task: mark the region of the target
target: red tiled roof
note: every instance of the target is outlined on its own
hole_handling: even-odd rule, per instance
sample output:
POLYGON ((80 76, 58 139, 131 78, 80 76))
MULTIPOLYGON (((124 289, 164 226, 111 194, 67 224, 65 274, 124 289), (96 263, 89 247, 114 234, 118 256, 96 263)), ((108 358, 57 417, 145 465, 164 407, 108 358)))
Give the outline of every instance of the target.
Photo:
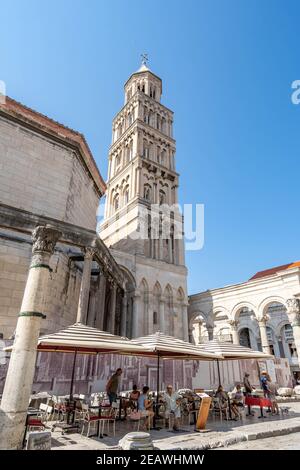
POLYGON ((272 268, 265 270, 257 272, 254 276, 249 279, 250 280, 258 279, 264 277, 269 276, 278 272, 297 267, 300 267, 300 261, 298 261, 296 262, 290 263, 272 268))
POLYGON ((18 102, 7 96, 5 97, 5 103, 0 104, 0 110, 5 112, 30 124, 40 129, 72 143, 79 147, 86 166, 89 171, 97 189, 101 196, 103 195, 106 189, 106 185, 99 171, 90 149, 85 139, 84 135, 38 112, 18 102))

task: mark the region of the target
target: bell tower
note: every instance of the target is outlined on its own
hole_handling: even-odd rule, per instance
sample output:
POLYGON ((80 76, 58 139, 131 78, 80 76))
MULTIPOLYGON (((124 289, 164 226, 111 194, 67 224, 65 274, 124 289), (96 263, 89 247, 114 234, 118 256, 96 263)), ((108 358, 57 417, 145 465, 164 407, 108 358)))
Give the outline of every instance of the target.
POLYGON ((100 235, 121 265, 127 264, 127 268, 135 278, 137 292, 142 282, 142 289, 146 288, 147 295, 144 299, 143 313, 139 313, 138 325, 130 332, 132 336, 152 332, 158 329, 168 331, 167 326, 173 325, 171 329, 175 336, 188 338, 187 321, 182 318, 177 322, 175 304, 179 298, 178 288, 180 291, 180 302, 187 303, 186 274, 184 255, 183 227, 182 216, 179 210, 177 197, 179 176, 175 167, 175 157, 176 145, 173 135, 173 112, 161 103, 162 89, 162 80, 148 68, 144 55, 141 67, 129 77, 124 86, 125 102, 123 107, 113 120, 112 131, 112 142, 109 152, 109 162, 105 214, 100 230, 100 235), (172 297, 169 307, 172 318, 167 320, 166 315, 158 312, 159 308, 151 306, 154 287, 161 300, 165 302, 165 296, 172 297), (184 329, 179 330, 179 322, 184 329))

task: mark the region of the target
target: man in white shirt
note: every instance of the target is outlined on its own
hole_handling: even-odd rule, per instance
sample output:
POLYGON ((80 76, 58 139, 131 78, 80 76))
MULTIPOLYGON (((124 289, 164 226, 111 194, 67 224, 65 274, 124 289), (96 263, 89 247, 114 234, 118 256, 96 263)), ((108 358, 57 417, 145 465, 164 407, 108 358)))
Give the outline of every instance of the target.
POLYGON ((179 419, 181 415, 180 405, 181 397, 177 392, 173 391, 173 389, 172 385, 168 385, 165 394, 164 392, 163 400, 165 404, 166 409, 165 410, 165 417, 167 420, 172 412, 174 415, 174 424, 173 428, 174 432, 179 430, 179 419))

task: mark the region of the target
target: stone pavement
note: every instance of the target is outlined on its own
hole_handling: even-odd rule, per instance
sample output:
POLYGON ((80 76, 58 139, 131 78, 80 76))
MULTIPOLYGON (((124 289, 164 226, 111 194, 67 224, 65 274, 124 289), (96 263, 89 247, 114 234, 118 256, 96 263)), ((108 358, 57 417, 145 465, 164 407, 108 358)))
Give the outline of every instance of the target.
POLYGON ((220 448, 215 450, 223 451, 230 450, 300 450, 300 433, 292 433, 294 434, 267 438, 250 441, 243 442, 227 447, 220 448))
MULTIPOLYGON (((151 434, 155 447, 161 449, 176 450, 182 450, 186 449, 195 450, 200 450, 211 449, 230 446, 241 442, 277 436, 281 436, 292 433, 300 432, 300 402, 295 403, 287 403, 283 406, 290 406, 289 415, 273 416, 269 413, 265 413, 266 418, 262 419, 258 419, 259 414, 257 410, 254 417, 244 417, 239 421, 226 421, 220 422, 219 419, 209 420, 207 424, 207 432, 201 433, 195 432, 193 426, 183 425, 182 431, 178 432, 169 431, 168 429, 152 430, 151 434)), ((121 421, 116 423, 116 437, 113 437, 111 429, 110 435, 102 439, 96 438, 88 438, 77 433, 63 435, 57 430, 52 433, 52 450, 110 450, 117 449, 118 442, 123 435, 135 429, 133 423, 121 421)))

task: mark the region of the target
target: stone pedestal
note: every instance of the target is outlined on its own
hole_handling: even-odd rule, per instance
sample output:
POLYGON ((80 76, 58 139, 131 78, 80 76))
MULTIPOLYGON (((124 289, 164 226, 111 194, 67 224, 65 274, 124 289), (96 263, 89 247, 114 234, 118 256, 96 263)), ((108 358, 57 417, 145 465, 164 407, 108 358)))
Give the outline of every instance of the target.
POLYGON ((143 432, 133 432, 126 434, 119 442, 119 447, 123 450, 153 450, 154 446, 151 438, 149 433, 143 432))
POLYGON ((40 332, 41 321, 44 317, 44 299, 50 270, 49 261, 60 234, 55 228, 48 226, 39 226, 33 232, 32 237, 33 241, 32 258, 17 324, 14 342, 3 393, 0 411, 0 449, 21 449, 25 428, 26 415, 31 393, 35 367, 37 344, 40 332))

